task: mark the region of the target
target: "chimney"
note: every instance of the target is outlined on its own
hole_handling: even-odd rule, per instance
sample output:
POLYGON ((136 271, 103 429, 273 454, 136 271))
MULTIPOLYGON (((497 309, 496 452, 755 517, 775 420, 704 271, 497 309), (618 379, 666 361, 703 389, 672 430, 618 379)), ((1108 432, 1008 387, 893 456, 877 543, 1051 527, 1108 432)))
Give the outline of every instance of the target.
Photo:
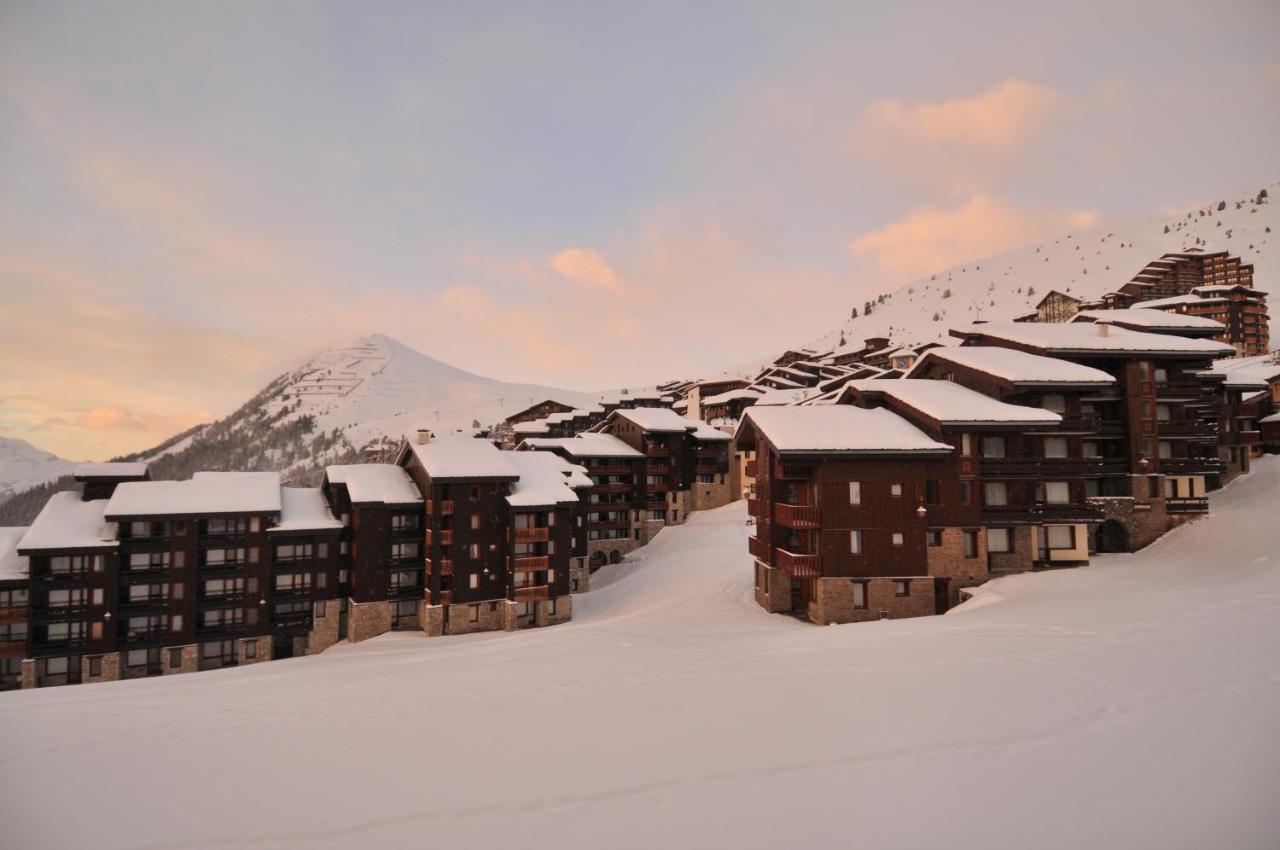
POLYGON ((1098 335, 1102 337, 1109 337, 1109 332, 1110 328, 1109 324, 1105 323, 1098 323, 1098 335))
POLYGON ((431 431, 427 429, 419 429, 417 432, 416 441, 418 445, 425 445, 431 442, 433 436, 431 431))

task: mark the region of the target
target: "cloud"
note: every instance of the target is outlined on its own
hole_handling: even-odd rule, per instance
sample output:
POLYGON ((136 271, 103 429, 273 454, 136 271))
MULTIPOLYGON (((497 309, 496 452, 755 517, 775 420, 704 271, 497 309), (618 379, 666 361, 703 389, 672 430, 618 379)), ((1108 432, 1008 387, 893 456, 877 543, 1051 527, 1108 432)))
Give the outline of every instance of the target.
POLYGON ((564 276, 582 285, 606 290, 619 291, 623 289, 622 282, 617 274, 597 251, 591 249, 571 248, 560 252, 550 259, 550 266, 564 276))
POLYGON ((974 97, 931 101, 908 102, 898 99, 881 99, 868 106, 856 123, 854 131, 863 143, 877 148, 905 143, 966 148, 991 154, 1007 155, 1020 149, 1040 133, 1067 102, 1067 97, 1051 88, 1013 77, 974 97))
POLYGON ((1021 207, 1011 202, 977 194, 956 208, 923 207, 884 227, 854 238, 848 246, 855 256, 869 261, 879 272, 897 277, 901 282, 941 270, 965 261, 1007 251, 1040 237, 1065 230, 1086 228, 1098 222, 1095 212, 1021 207))

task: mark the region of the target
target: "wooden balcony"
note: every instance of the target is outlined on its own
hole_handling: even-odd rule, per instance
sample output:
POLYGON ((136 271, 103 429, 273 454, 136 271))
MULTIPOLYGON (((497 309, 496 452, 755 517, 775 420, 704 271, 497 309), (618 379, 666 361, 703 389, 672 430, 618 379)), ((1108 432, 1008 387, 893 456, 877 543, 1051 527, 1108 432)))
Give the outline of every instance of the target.
POLYGON ((1159 471, 1164 474, 1183 475, 1200 475, 1219 474, 1225 470, 1225 464, 1222 460, 1215 458, 1159 458, 1158 463, 1159 471))
POLYGON ((447 529, 437 532, 428 528, 425 532, 425 545, 429 548, 435 541, 442 545, 447 546, 452 544, 452 529, 447 529))
POLYGON ((757 476, 758 461, 754 460, 750 460, 745 463, 745 476, 753 478, 757 476))
POLYGON ((1161 421, 1157 423, 1159 437, 1166 437, 1200 439, 1215 439, 1218 434, 1217 425, 1199 420, 1186 420, 1182 421, 1161 421))
POLYGON ((697 458, 716 460, 721 459, 725 451, 718 447, 699 447, 696 451, 697 458))
POLYGON ((454 512, 454 502, 451 500, 445 500, 441 502, 441 515, 452 515, 454 512))
POLYGON ((1252 445, 1261 442, 1261 432, 1256 430, 1242 430, 1236 432, 1236 443, 1239 445, 1252 445))
POLYGON ((526 557, 517 557, 512 560, 512 570, 515 572, 527 572, 545 570, 550 567, 550 561, 549 556, 530 556, 526 557))
POLYGON ((520 587, 514 588, 514 597, 516 601, 526 601, 545 600, 550 598, 550 591, 549 587, 545 585, 540 586, 520 587))
POLYGON ((650 445, 646 447, 646 455, 650 457, 668 457, 671 455, 671 451, 668 446, 660 445, 650 445))
POLYGON ((1158 384, 1156 388, 1156 395, 1159 400, 1198 399, 1204 391, 1204 387, 1201 383, 1183 381, 1158 384))
POLYGON ((425 563, 426 571, 428 575, 432 574, 433 570, 438 563, 439 570, 441 576, 452 575, 453 571, 453 563, 451 559, 442 559, 438 562, 427 559, 425 563))
POLYGON ((1128 461, 1123 458, 1109 458, 1092 457, 1088 458, 1022 458, 982 459, 981 471, 984 478, 997 479, 1018 479, 1059 480, 1077 478, 1088 478, 1106 475, 1122 475, 1128 473, 1128 461))
POLYGON ((441 605, 448 605, 452 603, 452 591, 441 591, 439 594, 441 605))
POLYGON ((588 474, 593 475, 631 475, 632 471, 631 466, 624 464, 610 464, 588 467, 588 474))
POLYGON ((645 475, 667 475, 670 471, 670 466, 666 464, 647 464, 645 468, 645 475))
POLYGON ((758 537, 753 535, 748 538, 748 548, 749 554, 758 559, 762 560, 766 560, 766 552, 765 548, 760 541, 758 537))
POLYGON ((805 529, 815 529, 820 527, 821 519, 820 509, 815 506, 796 505, 780 503, 774 506, 774 519, 777 524, 786 528, 805 529))
POLYGON ((747 510, 749 515, 757 518, 761 517, 760 508, 760 500, 757 498, 747 498, 747 510))
POLYGON ((775 548, 776 566, 794 578, 821 577, 821 556, 814 554, 797 554, 781 548, 775 548))
POLYGON ((663 480, 651 483, 646 483, 646 488, 650 493, 670 491, 671 487, 670 482, 666 480, 663 480))
POLYGON ((514 542, 519 543, 526 543, 545 542, 549 540, 550 527, 532 527, 530 528, 516 528, 514 531, 514 542))
POLYGON ((666 510, 667 506, 666 500, 661 498, 657 499, 650 498, 645 504, 646 509, 653 511, 666 510))
POLYGON ((1174 514, 1197 513, 1207 513, 1209 509, 1209 503, 1207 498, 1180 497, 1180 498, 1166 498, 1166 509, 1168 513, 1174 514))
POLYGON ((633 489, 634 485, 631 483, 616 483, 598 484, 593 487, 592 491, 598 493, 630 493, 633 489))
POLYGON ((775 464, 774 477, 784 480, 806 480, 812 477, 814 468, 812 464, 790 463, 784 463, 780 462, 775 464))

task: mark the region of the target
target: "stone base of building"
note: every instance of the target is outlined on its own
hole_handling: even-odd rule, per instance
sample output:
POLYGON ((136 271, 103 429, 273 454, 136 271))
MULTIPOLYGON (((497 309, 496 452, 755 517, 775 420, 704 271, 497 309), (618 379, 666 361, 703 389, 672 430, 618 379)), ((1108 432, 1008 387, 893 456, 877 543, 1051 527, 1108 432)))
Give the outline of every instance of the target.
POLYGON ((1156 540, 1169 530, 1171 524, 1163 498, 1140 501, 1132 497, 1090 497, 1086 502, 1091 506, 1102 509, 1103 519, 1090 527, 1090 551, 1138 551, 1156 540))
POLYGON ((119 653, 109 653, 98 656, 84 656, 81 660, 81 683, 89 683, 115 681, 120 678, 121 659, 119 653), (101 660, 100 675, 92 675, 92 661, 95 657, 101 660))
POLYGON ((986 582, 988 578, 988 561, 986 529, 969 529, 976 531, 977 545, 972 556, 966 555, 965 528, 944 528, 939 531, 940 545, 927 547, 927 569, 929 575, 946 580, 947 608, 953 607, 960 603, 960 589, 976 586, 986 582))
POLYGON ((19 678, 19 685, 21 689, 28 689, 36 687, 37 663, 35 659, 25 659, 21 662, 19 678))
POLYGON ((634 535, 623 538, 603 540, 588 541, 587 546, 588 553, 586 561, 589 570, 592 563, 598 567, 608 563, 616 563, 621 561, 623 557, 643 545, 644 535, 642 531, 641 540, 636 540, 634 535))
POLYGON ((820 625, 839 624, 881 619, 895 619, 934 615, 939 611, 939 582, 931 576, 902 578, 826 578, 814 579, 814 592, 808 608, 810 621, 820 625), (863 607, 855 607, 855 583, 861 583, 865 586, 863 607), (898 582, 907 581, 907 595, 899 596, 897 590, 898 582))
POLYGON ((311 631, 307 635, 307 654, 317 654, 331 647, 341 640, 340 628, 342 600, 331 599, 321 602, 313 603, 313 623, 311 631))
POLYGON ((588 557, 575 557, 570 558, 570 587, 571 593, 584 593, 590 590, 590 573, 588 557))
POLYGON ((693 499, 691 490, 678 490, 669 492, 667 507, 667 525, 677 525, 685 523, 692 510, 693 499))
POLYGON ((689 508, 694 511, 709 510, 727 505, 736 498, 740 498, 740 494, 735 497, 731 481, 731 476, 727 475, 716 475, 716 483, 707 483, 695 482, 690 492, 689 508))
POLYGON ((199 664, 199 644, 192 644, 179 647, 165 647, 162 651, 161 668, 164 675, 197 672, 199 664), (175 666, 171 665, 173 649, 179 651, 179 664, 175 666))
POLYGON ((784 571, 757 560, 755 564, 755 599, 760 606, 771 613, 787 613, 791 607, 790 578, 784 571))
POLYGON ((504 600, 491 600, 477 603, 463 603, 444 606, 443 634, 454 635, 509 629, 507 622, 509 618, 505 607, 508 603, 504 600))
POLYGON ((987 560, 989 578, 1032 571, 1036 557, 1036 544, 1034 527, 1029 525, 1009 526, 1009 552, 988 552, 987 560))
POLYGON ((424 633, 428 636, 440 636, 444 634, 445 614, 445 605, 433 605, 428 602, 424 601, 419 612, 419 622, 424 633))
POLYGON ((247 665, 271 660, 272 654, 272 640, 270 636, 261 636, 250 638, 246 638, 239 641, 237 659, 239 665, 247 665))
POLYGON ((358 603, 352 602, 349 607, 348 638, 353 643, 365 640, 390 631, 392 623, 393 601, 376 601, 374 602, 358 603))

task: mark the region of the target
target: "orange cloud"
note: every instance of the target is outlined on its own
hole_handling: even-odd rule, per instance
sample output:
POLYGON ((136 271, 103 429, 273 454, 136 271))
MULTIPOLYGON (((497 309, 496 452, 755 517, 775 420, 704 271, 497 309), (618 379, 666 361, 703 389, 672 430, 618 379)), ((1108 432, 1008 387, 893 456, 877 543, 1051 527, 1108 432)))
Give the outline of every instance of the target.
POLYGON ((552 256, 550 263, 553 269, 568 278, 585 286, 607 290, 620 291, 623 287, 621 279, 600 254, 593 249, 571 248, 552 256))
POLYGON ((954 208, 923 207, 883 228, 857 237, 849 243, 853 255, 869 260, 881 272, 906 280, 941 270, 965 261, 1006 251, 1045 235, 1067 229, 1086 228, 1096 223, 1097 215, 1091 211, 1069 211, 1024 208, 993 197, 977 195, 961 206, 954 208))
POLYGON ((154 431, 169 432, 182 431, 201 423, 209 421, 214 417, 207 411, 161 415, 128 411, 112 406, 100 406, 91 409, 76 417, 73 424, 79 427, 91 430, 105 430, 154 431))
POLYGON ((875 102, 864 111, 855 128, 855 132, 863 142, 869 144, 910 142, 941 146, 964 147, 992 154, 1008 154, 1018 149, 1043 129, 1047 122, 1065 103, 1066 98, 1056 90, 1017 78, 1009 78, 989 90, 971 98, 956 98, 933 102, 927 101, 907 102, 897 99, 886 99, 875 102))

